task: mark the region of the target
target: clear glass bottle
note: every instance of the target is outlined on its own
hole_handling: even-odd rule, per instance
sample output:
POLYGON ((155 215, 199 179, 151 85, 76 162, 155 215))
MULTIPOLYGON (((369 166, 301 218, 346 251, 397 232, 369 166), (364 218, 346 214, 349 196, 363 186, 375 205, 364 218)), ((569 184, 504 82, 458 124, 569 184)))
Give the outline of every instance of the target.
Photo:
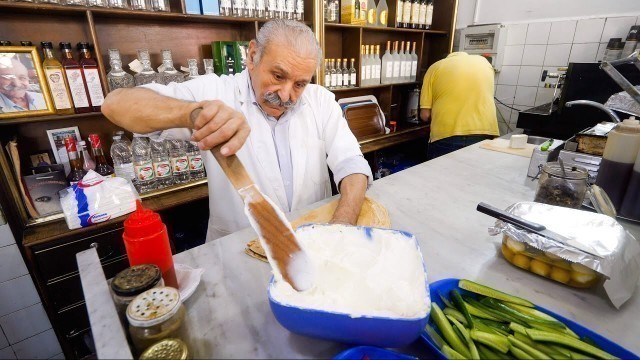
POLYGON ((421 29, 425 29, 426 27, 426 20, 427 14, 428 4, 427 0, 420 0, 419 17, 419 24, 418 28, 421 29))
POLYGON ((108 5, 111 9, 112 8, 129 9, 130 8, 128 0, 108 0, 108 5))
POLYGON ((375 0, 368 0, 367 5, 367 12, 366 25, 369 26, 377 26, 378 18, 377 11, 377 7, 375 3, 375 0))
POLYGON ((151 140, 150 142, 151 154, 156 182, 156 188, 161 189, 173 185, 174 181, 172 172, 172 168, 169 156, 167 142, 163 140, 151 140))
POLYGON ((364 81, 366 86, 372 85, 371 69, 372 65, 372 59, 370 53, 370 47, 369 45, 365 45, 365 51, 362 62, 364 66, 364 76, 362 77, 362 81, 364 81))
POLYGON ((51 42, 41 42, 44 57, 43 68, 49 89, 56 109, 56 113, 62 115, 66 115, 75 113, 67 78, 61 63, 57 60, 53 54, 53 46, 51 42))
POLYGON ((245 4, 243 17, 246 17, 250 18, 254 18, 255 16, 256 1, 254 0, 245 0, 244 3, 245 4))
POLYGON ((212 74, 214 74, 213 59, 203 59, 204 69, 205 75, 212 74))
POLYGON ((386 0, 380 0, 377 7, 377 24, 375 25, 382 27, 387 27, 388 25, 388 6, 386 0))
POLYGON ((299 21, 303 21, 304 19, 304 0, 296 0, 295 19, 299 21))
POLYGON ((350 77, 348 65, 347 60, 345 57, 343 60, 342 76, 343 81, 341 85, 341 86, 345 88, 350 87, 349 83, 350 77))
POLYGON ((396 27, 398 28, 402 28, 404 27, 403 20, 403 12, 405 0, 397 0, 396 7, 396 27))
POLYGON ((130 0, 130 6, 132 10, 149 10, 150 8, 149 0, 130 0))
POLYGON ((163 65, 164 69, 159 75, 160 79, 160 83, 164 84, 168 84, 172 82, 180 83, 184 81, 184 74, 175 69, 173 63, 171 50, 165 49, 162 51, 163 65))
POLYGON ((231 0, 220 0, 219 7, 219 11, 221 16, 232 16, 233 14, 232 9, 232 5, 231 0))
POLYGON ((343 76, 341 60, 340 58, 337 59, 336 70, 336 88, 342 88, 343 82, 343 76))
POLYGON ((393 72, 391 80, 391 83, 398 83, 400 79, 400 72, 402 60, 398 52, 398 41, 396 41, 395 43, 394 41, 394 46, 392 54, 391 53, 393 64, 393 72))
POLYGON ((382 63, 381 76, 381 84, 387 84, 391 83, 391 81, 393 74, 393 65, 392 56, 390 50, 390 41, 387 41, 387 45, 385 54, 383 55, 381 65, 382 63))
POLYGON ((266 16, 266 0, 256 0, 255 17, 260 18, 265 18, 266 16))
POLYGON ((411 65, 411 58, 409 55, 409 42, 402 41, 401 46, 400 55, 402 60, 401 71, 401 82, 408 82, 410 77, 411 65))
POLYGON ((90 170, 95 170, 96 166, 96 164, 92 158, 87 148, 86 143, 85 141, 79 141, 78 144, 78 151, 80 155, 83 169, 87 172, 90 170))
POLYGON ((285 18, 291 20, 295 19, 294 18, 295 12, 295 6, 296 0, 285 0, 285 18))
POLYGON ((337 86, 337 74, 335 64, 335 59, 331 59, 330 69, 331 81, 331 88, 335 89, 337 86))
POLYGON ((96 7, 108 7, 107 0, 86 0, 87 4, 87 6, 96 7))
POLYGON ((416 53, 416 42, 413 42, 413 45, 411 55, 410 53, 411 59, 411 77, 410 81, 414 81, 414 83, 417 79, 417 70, 418 56, 416 53))
POLYGON ((178 140, 168 140, 169 153, 173 176, 174 183, 178 184, 188 182, 190 178, 188 162, 188 158, 185 147, 184 141, 178 140))
POLYGON ((143 68, 140 72, 135 74, 134 77, 136 86, 152 83, 158 82, 158 75, 151 66, 149 53, 147 49, 138 49, 138 59, 141 63, 143 68))
POLYGON ((367 86, 368 80, 365 75, 365 69, 366 69, 365 65, 366 56, 365 45, 361 45, 361 51, 360 72, 360 86, 362 87, 367 86))
POLYGON ((135 180, 134 184, 139 193, 146 193, 156 188, 155 177, 155 173, 154 173, 149 142, 147 138, 136 134, 134 137, 132 144, 132 154, 135 176, 135 180))
POLYGON ((202 157, 202 155, 196 143, 194 142, 187 142, 187 152, 189 167, 190 176, 191 180, 206 178, 206 174, 202 157))
POLYGON ((357 76, 357 71, 355 67, 355 59, 353 58, 351 58, 351 66, 349 69, 350 80, 349 81, 349 87, 353 88, 354 87, 356 86, 357 76))
POLYGON ((380 45, 376 45, 375 47, 375 51, 373 59, 374 63, 372 72, 374 77, 374 84, 377 85, 381 84, 381 66, 380 49, 380 45))
POLYGON ((121 136, 124 136, 117 133, 113 137, 112 147, 111 145, 110 153, 114 166, 115 175, 128 180, 133 181, 136 177, 134 169, 130 143, 121 136))
POLYGON ((71 44, 67 42, 62 42, 59 44, 62 54, 62 61, 61 63, 65 71, 69 84, 70 93, 71 93, 76 113, 84 113, 92 111, 91 104, 89 98, 86 82, 84 76, 83 70, 79 62, 74 59, 73 56, 71 44))
POLYGON ((199 77, 200 75, 198 71, 197 59, 188 59, 187 61, 189 69, 188 81, 189 80, 199 77))
POLYGON ((99 73, 98 64, 96 60, 92 56, 89 43, 85 42, 81 42, 77 44, 77 48, 80 53, 80 59, 79 63, 82 68, 87 87, 88 92, 92 107, 92 111, 97 112, 101 111, 101 106, 104 101, 104 96, 102 84, 99 73))
POLYGON ((135 82, 132 75, 124 71, 120 57, 119 51, 116 49, 109 49, 109 55, 111 68, 107 75, 109 90, 112 91, 118 88, 130 88, 135 86, 135 82))
MULTIPOLYGON (((86 0, 62 0, 64 1, 64 5, 73 5, 82 6, 86 6, 86 0)), ((35 2, 31 0, 30 0, 29 2, 35 2)), ((26 0, 22 0, 20 1, 24 1, 26 0)))
POLYGON ((411 26, 411 16, 412 4, 412 0, 405 0, 403 4, 402 17, 402 22, 401 24, 403 28, 410 28, 411 26))
POLYGON ((151 0, 151 9, 154 11, 170 12, 170 7, 169 2, 168 0, 151 0))
POLYGON ((427 7, 426 20, 425 29, 430 29, 432 25, 433 17, 434 5, 434 1, 432 0, 428 0, 427 7))
POLYGON ((324 59, 324 64, 325 68, 324 75, 325 77, 324 82, 324 86, 329 89, 331 88, 331 76, 330 59, 324 59))
POLYGON ((232 15, 235 17, 240 17, 244 16, 244 0, 232 0, 232 15))

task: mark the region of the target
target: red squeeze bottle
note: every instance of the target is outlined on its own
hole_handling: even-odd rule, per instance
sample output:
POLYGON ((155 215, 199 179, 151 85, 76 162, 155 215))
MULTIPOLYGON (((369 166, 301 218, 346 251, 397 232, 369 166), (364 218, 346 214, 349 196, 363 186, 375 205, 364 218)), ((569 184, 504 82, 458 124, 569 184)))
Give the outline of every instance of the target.
POLYGON ((158 214, 148 209, 143 208, 141 203, 138 199, 136 211, 127 218, 124 223, 124 231, 123 238, 130 266, 145 264, 155 264, 160 268, 165 285, 178 289, 178 284, 166 226, 162 221, 158 214))

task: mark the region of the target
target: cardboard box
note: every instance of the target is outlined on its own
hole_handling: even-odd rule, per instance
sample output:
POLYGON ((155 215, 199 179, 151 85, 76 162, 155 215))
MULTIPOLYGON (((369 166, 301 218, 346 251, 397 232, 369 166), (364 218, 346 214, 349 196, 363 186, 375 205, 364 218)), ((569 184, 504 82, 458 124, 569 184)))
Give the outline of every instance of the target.
POLYGON ((367 1, 357 0, 342 0, 341 5, 341 23, 345 24, 360 25, 366 25, 367 1), (356 8, 356 3, 359 2, 359 12, 356 8))
POLYGON ((58 192, 68 187, 68 182, 66 179, 63 165, 59 165, 42 166, 36 167, 32 169, 35 174, 23 176, 24 186, 35 208, 41 216, 45 216, 62 212, 58 192))
MULTIPOLYGON (((220 15, 219 6, 219 0, 200 0, 200 3, 202 14, 207 15, 212 15, 216 16, 220 15)), ((188 1, 190 0, 186 0, 184 1, 188 1)))

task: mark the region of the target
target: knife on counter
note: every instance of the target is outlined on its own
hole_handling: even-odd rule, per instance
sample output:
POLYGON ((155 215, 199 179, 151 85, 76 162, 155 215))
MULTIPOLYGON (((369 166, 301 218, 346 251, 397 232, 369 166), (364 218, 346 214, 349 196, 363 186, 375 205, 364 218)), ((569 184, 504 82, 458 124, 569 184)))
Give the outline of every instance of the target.
POLYGON ((548 229, 543 225, 529 221, 518 216, 514 215, 485 203, 482 202, 477 205, 477 211, 493 217, 523 229, 537 234, 557 243, 573 248, 590 255, 600 258, 603 258, 595 250, 573 239, 568 238, 562 235, 548 229))

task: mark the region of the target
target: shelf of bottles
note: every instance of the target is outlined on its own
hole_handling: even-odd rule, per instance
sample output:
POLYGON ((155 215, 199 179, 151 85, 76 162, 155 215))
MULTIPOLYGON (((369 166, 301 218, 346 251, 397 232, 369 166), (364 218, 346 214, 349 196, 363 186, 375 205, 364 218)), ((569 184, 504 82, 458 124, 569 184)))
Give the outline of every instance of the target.
POLYGON ((433 19, 434 1, 432 0, 397 0, 396 9, 396 27, 400 28, 426 30, 430 29, 432 24, 433 19))
POLYGON ((252 18, 263 19, 286 19, 304 21, 304 0, 220 0, 219 5, 219 16, 252 18))
POLYGON ((416 52, 416 42, 402 41, 395 41, 391 50, 391 41, 387 41, 385 54, 380 58, 380 45, 362 45, 359 74, 360 78, 359 87, 356 78, 358 74, 354 66, 355 59, 351 59, 351 68, 346 67, 346 58, 341 63, 340 59, 325 59, 325 87, 332 90, 356 88, 365 88, 380 85, 407 83, 414 83, 417 79, 417 70, 418 56, 416 52))
POLYGON ((79 6, 85 6, 93 8, 107 8, 133 10, 165 12, 170 12, 169 0, 17 0, 17 2, 60 5, 79 6))
MULTIPOLYGON (((324 0, 324 20, 329 26, 337 24, 384 28, 389 26, 389 8, 386 0, 379 0, 377 4, 375 0, 341 0, 324 0)), ((419 30, 426 30, 431 29, 433 18, 433 13, 434 5, 433 0, 397 0, 396 7, 396 28, 419 30)))

